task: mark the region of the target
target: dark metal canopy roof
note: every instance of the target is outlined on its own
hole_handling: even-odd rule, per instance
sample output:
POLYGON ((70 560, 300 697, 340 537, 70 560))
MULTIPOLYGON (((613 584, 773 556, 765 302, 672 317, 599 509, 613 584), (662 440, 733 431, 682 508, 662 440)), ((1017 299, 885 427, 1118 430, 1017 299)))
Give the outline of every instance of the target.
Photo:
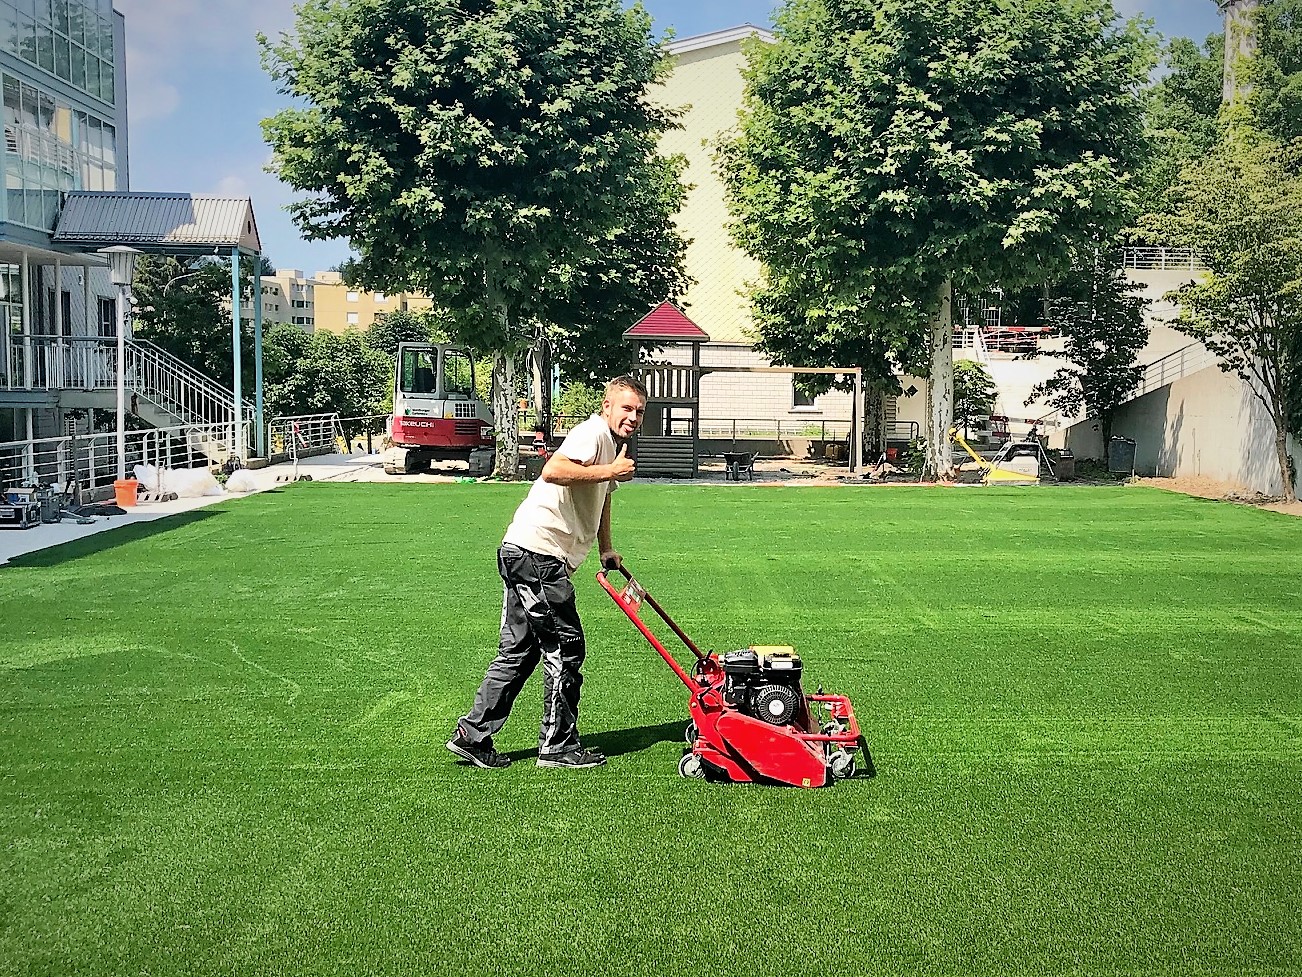
POLYGON ((88 251, 115 245, 127 245, 145 252, 171 254, 204 254, 235 249, 250 253, 261 253, 261 244, 250 199, 195 195, 183 193, 155 193, 74 191, 67 194, 52 241, 88 251))

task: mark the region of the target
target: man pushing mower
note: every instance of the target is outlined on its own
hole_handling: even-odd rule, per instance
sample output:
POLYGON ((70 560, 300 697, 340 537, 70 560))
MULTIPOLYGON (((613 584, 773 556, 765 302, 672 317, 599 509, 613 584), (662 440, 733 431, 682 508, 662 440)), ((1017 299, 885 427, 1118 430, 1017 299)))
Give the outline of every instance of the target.
POLYGON ((604 765, 605 756, 580 744, 577 719, 586 647, 571 578, 597 541, 603 566, 613 569, 623 564, 611 541, 611 494, 620 482, 632 480, 636 465, 627 455, 627 442, 642 424, 647 398, 646 388, 635 377, 620 376, 607 383, 601 412, 574 428, 544 466, 541 475, 515 513, 498 553, 498 569, 505 585, 499 649, 478 690, 471 711, 460 719, 447 748, 463 760, 483 769, 505 768, 512 760, 493 749, 493 737, 504 725, 516 698, 540 661, 543 665, 543 706, 537 766, 582 769, 604 765))

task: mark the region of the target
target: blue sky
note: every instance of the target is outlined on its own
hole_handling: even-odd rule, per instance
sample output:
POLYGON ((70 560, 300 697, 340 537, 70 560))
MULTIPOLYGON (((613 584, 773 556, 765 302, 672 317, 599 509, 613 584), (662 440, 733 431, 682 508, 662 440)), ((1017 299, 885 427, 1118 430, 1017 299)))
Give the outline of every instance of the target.
MULTIPOLYGON (((332 267, 349 255, 345 242, 303 242, 283 208, 294 195, 264 170, 269 154, 258 123, 287 104, 260 66, 254 35, 259 31, 273 35, 293 25, 293 0, 115 0, 115 7, 126 16, 131 189, 251 196, 265 253, 279 268, 298 268, 309 274, 332 267)), ((672 27, 679 38, 748 23, 770 26, 773 0, 643 0, 660 30, 672 27)), ((1214 0, 1113 0, 1122 15, 1146 15, 1168 36, 1189 36, 1200 40, 1220 26, 1214 0)))

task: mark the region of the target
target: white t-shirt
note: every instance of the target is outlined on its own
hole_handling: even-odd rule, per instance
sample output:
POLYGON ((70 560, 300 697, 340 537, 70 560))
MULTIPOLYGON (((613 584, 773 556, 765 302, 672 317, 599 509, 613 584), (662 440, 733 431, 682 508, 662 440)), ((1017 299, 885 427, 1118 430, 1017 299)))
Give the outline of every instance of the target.
MULTIPOLYGON (((502 542, 565 560, 573 573, 583 563, 596 539, 602 513, 607 497, 618 485, 614 480, 567 486, 556 485, 539 478, 517 510, 502 542)), ((601 415, 594 415, 570 432, 556 452, 579 465, 604 465, 614 461, 618 452, 609 424, 601 415)))

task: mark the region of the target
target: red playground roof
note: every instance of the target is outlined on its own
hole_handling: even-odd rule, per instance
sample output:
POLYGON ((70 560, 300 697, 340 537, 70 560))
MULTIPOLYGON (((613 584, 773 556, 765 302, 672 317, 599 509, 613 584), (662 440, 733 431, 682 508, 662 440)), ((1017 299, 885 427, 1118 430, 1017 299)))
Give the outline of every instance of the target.
POLYGON ((710 336, 670 302, 666 301, 655 308, 622 334, 625 339, 670 342, 695 343, 710 341, 710 336))

